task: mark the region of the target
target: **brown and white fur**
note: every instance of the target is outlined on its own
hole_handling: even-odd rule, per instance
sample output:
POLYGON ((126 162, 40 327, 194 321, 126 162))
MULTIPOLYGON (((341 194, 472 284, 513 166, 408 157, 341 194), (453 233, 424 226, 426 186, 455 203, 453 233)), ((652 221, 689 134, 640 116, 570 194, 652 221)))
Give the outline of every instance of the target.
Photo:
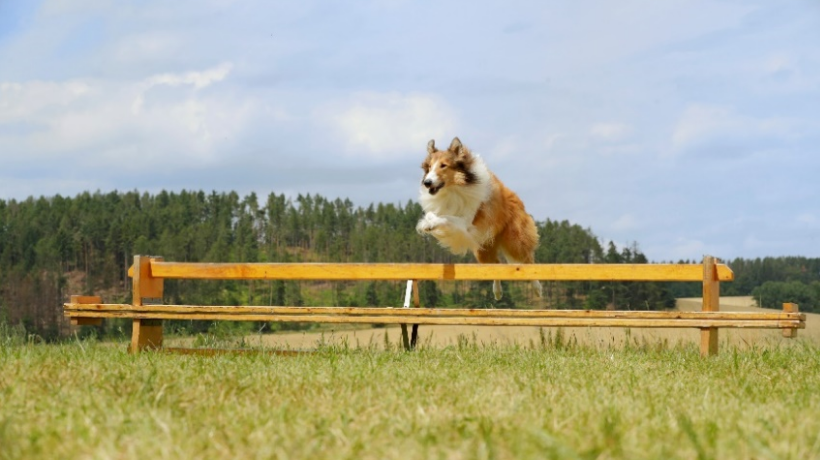
MULTIPOLYGON (((455 137, 447 150, 436 150, 434 139, 428 142, 427 149, 428 154, 422 165, 424 172, 420 189, 420 202, 425 213, 416 226, 418 233, 433 235, 442 246, 459 255, 472 251, 479 263, 500 263, 501 254, 511 264, 534 263, 534 255, 538 242, 538 233, 533 219, 526 211, 522 200, 501 182, 488 168, 480 156, 474 154, 455 137)), ((493 292, 497 300, 502 297, 501 282, 497 280, 493 284, 493 292)), ((532 281, 538 296, 542 294, 541 286, 538 281, 532 281)))

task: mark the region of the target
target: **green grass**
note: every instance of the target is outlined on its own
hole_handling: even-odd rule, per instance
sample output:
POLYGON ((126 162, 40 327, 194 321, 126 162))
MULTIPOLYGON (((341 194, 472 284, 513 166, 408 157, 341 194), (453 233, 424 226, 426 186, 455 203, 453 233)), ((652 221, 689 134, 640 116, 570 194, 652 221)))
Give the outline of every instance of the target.
POLYGON ((682 458, 820 458, 820 350, 811 345, 753 350, 723 349, 719 357, 702 360, 695 348, 598 350, 552 343, 531 349, 508 346, 478 346, 465 339, 456 347, 405 352, 370 349, 321 348, 316 354, 287 357, 264 354, 205 357, 146 353, 127 356, 121 343, 114 346, 85 342, 61 345, 6 343, 0 349, 0 458, 123 458, 309 458, 314 459, 381 458, 591 458, 667 459, 682 458))

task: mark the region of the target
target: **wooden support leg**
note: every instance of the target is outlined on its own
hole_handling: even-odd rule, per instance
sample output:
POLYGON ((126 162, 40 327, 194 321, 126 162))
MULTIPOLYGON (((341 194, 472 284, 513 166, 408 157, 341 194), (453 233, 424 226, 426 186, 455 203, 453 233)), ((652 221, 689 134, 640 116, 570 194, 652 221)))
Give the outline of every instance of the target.
POLYGON ((151 350, 160 349, 162 346, 163 337, 162 320, 133 319, 132 340, 129 350, 130 353, 137 353, 143 350, 151 350))
MULTIPOLYGON (((719 284, 716 263, 716 258, 709 256, 705 256, 703 262, 703 298, 702 311, 719 311, 719 284)), ((716 355, 718 352, 718 328, 702 328, 701 333, 700 352, 703 357, 716 355)))
MULTIPOLYGON (((783 308, 784 312, 789 313, 798 313, 799 311, 798 305, 794 303, 784 303, 783 308)), ((796 328, 792 328, 788 329, 783 329, 782 332, 783 337, 788 338, 796 338, 798 331, 796 328)))
MULTIPOLYGON (((132 302, 134 306, 140 306, 162 303, 164 284, 162 278, 157 278, 152 275, 151 266, 151 260, 162 261, 162 257, 156 257, 136 255, 134 259, 132 302)), ((137 353, 146 349, 161 349, 163 339, 162 320, 134 319, 132 325, 132 340, 129 349, 129 353, 137 353)))

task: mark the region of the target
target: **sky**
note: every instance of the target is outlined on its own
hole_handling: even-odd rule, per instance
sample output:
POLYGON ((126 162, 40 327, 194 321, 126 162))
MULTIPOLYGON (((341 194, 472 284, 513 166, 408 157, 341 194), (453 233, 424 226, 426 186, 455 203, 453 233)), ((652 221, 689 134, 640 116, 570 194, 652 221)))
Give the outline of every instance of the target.
POLYGON ((699 260, 706 253, 726 259, 797 255, 820 258, 820 1, 609 0, 469 2, 415 0, 317 1, 0 0, 0 200, 23 200, 30 196, 73 196, 84 191, 236 191, 241 194, 310 194, 351 199, 356 205, 417 201, 427 140, 446 147, 454 136, 482 157, 497 176, 521 197, 535 220, 566 220, 590 229, 603 243, 636 244, 653 261, 699 260))

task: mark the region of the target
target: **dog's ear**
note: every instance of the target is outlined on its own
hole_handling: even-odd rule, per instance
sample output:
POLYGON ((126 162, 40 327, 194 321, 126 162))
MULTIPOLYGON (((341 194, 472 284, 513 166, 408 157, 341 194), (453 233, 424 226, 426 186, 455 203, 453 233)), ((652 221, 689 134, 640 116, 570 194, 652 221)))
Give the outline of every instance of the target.
POLYGON ((436 151, 434 138, 433 140, 432 138, 428 143, 427 146, 427 150, 428 154, 432 154, 436 151))
POLYGON ((463 149, 463 145, 458 137, 454 137, 448 149, 450 151, 455 153, 459 153, 460 150, 463 149))
POLYGON ((452 141, 448 149, 451 152, 455 154, 456 158, 460 161, 466 161, 470 159, 469 151, 465 148, 458 137, 455 137, 452 141))

